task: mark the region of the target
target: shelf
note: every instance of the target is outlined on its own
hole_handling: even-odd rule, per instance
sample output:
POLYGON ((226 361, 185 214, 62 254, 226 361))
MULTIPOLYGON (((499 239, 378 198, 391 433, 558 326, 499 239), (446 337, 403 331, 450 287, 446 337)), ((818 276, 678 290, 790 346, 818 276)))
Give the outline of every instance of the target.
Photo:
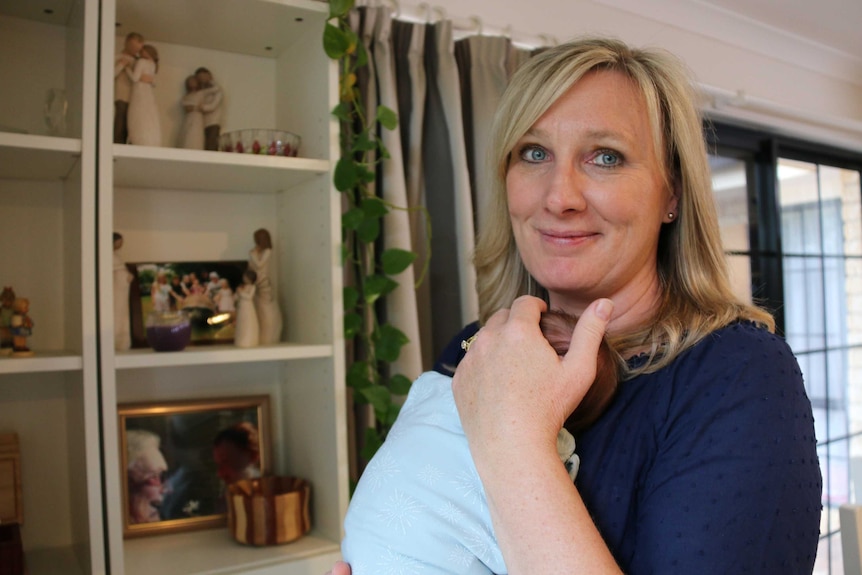
POLYGON ((284 190, 329 172, 330 163, 325 160, 302 158, 291 158, 169 148, 150 147, 116 144, 112 147, 114 151, 114 185, 121 187, 262 193, 272 193, 284 190))
POLYGON ((83 363, 81 355, 62 352, 49 352, 37 351, 35 356, 22 358, 5 356, 0 356, 0 374, 73 371, 82 369, 83 363))
POLYGON ((130 32, 152 30, 153 41, 256 56, 277 58, 295 42, 309 26, 320 27, 328 15, 328 3, 309 0, 277 0, 250 2, 243 0, 187 0, 180 2, 173 0, 122 0, 117 2, 116 33, 121 36, 130 32), (250 21, 255 25, 241 25, 250 21))
POLYGON ((81 143, 80 139, 0 132, 0 178, 9 179, 31 179, 40 180, 65 179, 79 160, 81 155, 81 143))
POLYGON ((38 549, 25 552, 25 561, 28 575, 47 575, 59 573, 66 575, 83 575, 84 573, 79 564, 76 555, 71 547, 62 547, 60 548, 38 549))
POLYGON ((156 352, 150 349, 139 349, 116 353, 115 366, 120 369, 185 366, 250 362, 277 361, 328 357, 332 355, 332 345, 325 344, 319 345, 282 344, 278 345, 243 349, 228 345, 218 345, 202 347, 191 347, 179 352, 156 352))
POLYGON ((125 544, 125 571, 127 575, 149 575, 156 573, 163 575, 195 575, 247 572, 264 567, 282 564, 326 553, 338 552, 340 544, 311 534, 286 545, 262 547, 252 547, 240 545, 231 539, 226 529, 210 529, 201 531, 127 540, 125 544))

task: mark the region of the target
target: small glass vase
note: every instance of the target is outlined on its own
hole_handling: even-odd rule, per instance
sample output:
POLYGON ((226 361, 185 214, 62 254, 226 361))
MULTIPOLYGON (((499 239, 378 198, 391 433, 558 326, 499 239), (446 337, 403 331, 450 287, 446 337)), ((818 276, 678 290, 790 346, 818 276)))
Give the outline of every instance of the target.
POLYGON ((184 310, 163 312, 159 311, 152 311, 147 315, 146 324, 147 343, 156 351, 182 351, 191 341, 191 322, 188 315, 184 310))

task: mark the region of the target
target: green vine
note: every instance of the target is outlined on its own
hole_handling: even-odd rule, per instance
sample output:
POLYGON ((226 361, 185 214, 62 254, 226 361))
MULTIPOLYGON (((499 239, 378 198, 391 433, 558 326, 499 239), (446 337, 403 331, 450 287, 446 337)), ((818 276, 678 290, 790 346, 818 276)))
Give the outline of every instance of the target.
POLYGON ((379 448, 397 416, 400 406, 392 397, 407 395, 412 381, 402 374, 391 374, 390 364, 398 359, 402 347, 410 340, 397 327, 379 320, 379 307, 385 297, 400 285, 394 278, 414 263, 416 253, 400 249, 378 249, 382 218, 393 209, 406 209, 386 202, 376 195, 374 185, 377 165, 390 156, 378 134, 378 126, 393 131, 398 123, 396 112, 384 106, 377 107, 375 117, 369 121, 357 81, 357 71, 367 65, 369 56, 358 36, 351 28, 347 18, 355 0, 329 0, 330 15, 323 34, 324 49, 329 58, 338 62, 339 73, 339 103, 331 113, 340 121, 340 156, 333 174, 334 185, 347 199, 347 208, 342 217, 342 262, 352 268, 355 285, 344 287, 344 339, 355 344, 356 354, 354 362, 347 369, 346 384, 354 390, 354 402, 372 405, 375 417, 374 426, 367 429, 361 455, 367 462, 379 448))

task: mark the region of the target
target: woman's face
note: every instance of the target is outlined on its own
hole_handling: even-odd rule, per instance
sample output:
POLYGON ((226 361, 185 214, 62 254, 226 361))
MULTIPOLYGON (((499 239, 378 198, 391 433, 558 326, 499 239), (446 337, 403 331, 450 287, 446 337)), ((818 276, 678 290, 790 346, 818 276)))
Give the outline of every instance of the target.
POLYGON ((616 311, 654 305, 659 288, 656 264, 658 237, 662 224, 671 221, 667 213, 676 211, 676 198, 663 182, 663 171, 654 149, 648 116, 642 95, 628 78, 618 72, 602 71, 587 74, 545 112, 513 149, 506 180, 510 218, 520 255, 533 277, 550 292, 551 307, 579 314, 592 301, 600 296, 614 298, 616 311))

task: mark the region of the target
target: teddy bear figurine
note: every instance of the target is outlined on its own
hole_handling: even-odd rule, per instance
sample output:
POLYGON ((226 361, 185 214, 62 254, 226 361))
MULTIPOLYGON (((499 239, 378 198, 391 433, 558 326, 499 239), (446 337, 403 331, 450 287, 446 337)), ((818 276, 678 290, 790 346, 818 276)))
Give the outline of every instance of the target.
POLYGON ((12 357, 29 357, 35 354, 27 345, 27 339, 32 333, 32 328, 34 324, 28 314, 29 310, 29 300, 26 298, 16 298, 13 303, 13 314, 11 320, 11 326, 13 350, 12 357))

